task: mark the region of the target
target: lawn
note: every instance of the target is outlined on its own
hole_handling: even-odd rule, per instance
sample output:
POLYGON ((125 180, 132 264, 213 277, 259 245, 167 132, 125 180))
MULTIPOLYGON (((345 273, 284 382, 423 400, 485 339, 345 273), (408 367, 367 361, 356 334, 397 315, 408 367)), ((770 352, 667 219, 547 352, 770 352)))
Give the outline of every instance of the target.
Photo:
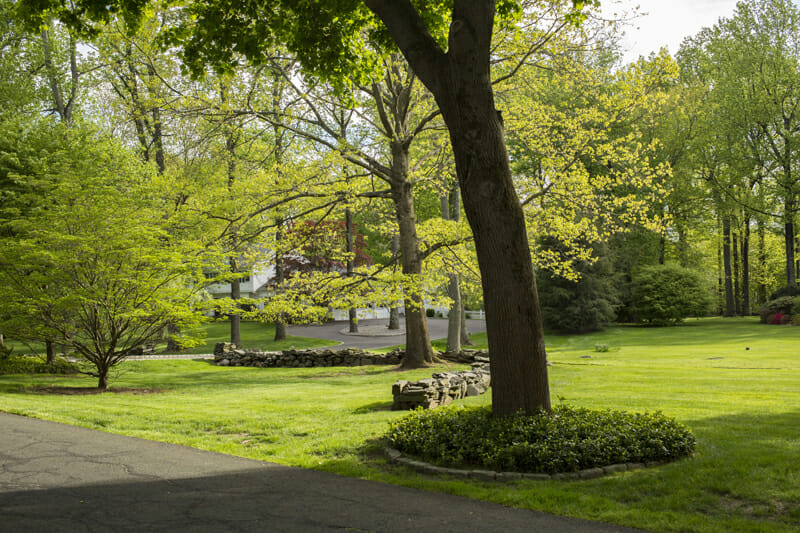
MULTIPOLYGON (((702 319, 674 328, 615 327, 598 334, 579 336, 547 336, 552 400, 580 406, 646 411, 660 410, 691 427, 698 439, 697 453, 689 459, 658 467, 622 473, 594 480, 502 483, 436 478, 387 464, 377 452, 374 439, 386 431, 388 421, 403 414, 390 411, 392 383, 398 379, 429 377, 431 369, 400 373, 392 368, 249 369, 214 366, 205 361, 139 361, 126 363, 110 386, 159 389, 151 394, 58 395, 33 393, 34 386, 92 386, 91 377, 0 376, 0 410, 155 440, 185 444, 204 449, 467 496, 510 505, 658 531, 798 531, 800 523, 800 328, 759 325, 755 319, 702 319), (609 351, 598 351, 598 345, 606 345, 609 351)), ((489 404, 489 394, 463 401, 467 404, 489 404)))
MULTIPOLYGON (((311 338, 287 336, 286 340, 274 341, 275 330, 274 325, 248 321, 242 321, 241 326, 242 344, 244 348, 255 348, 267 350, 282 350, 294 347, 299 348, 308 348, 333 345, 337 342, 311 338)), ((201 344, 184 350, 180 353, 195 354, 212 354, 216 342, 230 342, 230 321, 215 321, 203 324, 194 330, 190 330, 188 334, 202 340, 201 344)), ((39 343, 23 343, 7 338, 5 343, 14 349, 14 353, 44 353, 44 345, 39 343)), ((164 351, 167 343, 163 342, 156 345, 156 351, 160 353, 164 351)))

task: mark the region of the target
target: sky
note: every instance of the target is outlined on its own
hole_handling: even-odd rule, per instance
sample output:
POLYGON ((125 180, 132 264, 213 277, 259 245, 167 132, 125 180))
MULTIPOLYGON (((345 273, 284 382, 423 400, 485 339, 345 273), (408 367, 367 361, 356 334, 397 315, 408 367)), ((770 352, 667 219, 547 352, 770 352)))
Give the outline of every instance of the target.
POLYGON ((602 11, 606 16, 630 10, 638 5, 642 16, 632 21, 626 32, 626 37, 623 43, 628 50, 623 58, 626 63, 637 59, 640 55, 647 56, 652 52, 658 51, 662 46, 667 46, 671 54, 675 54, 684 38, 696 34, 701 28, 711 26, 717 23, 720 17, 730 18, 734 11, 738 0, 601 0, 602 11))

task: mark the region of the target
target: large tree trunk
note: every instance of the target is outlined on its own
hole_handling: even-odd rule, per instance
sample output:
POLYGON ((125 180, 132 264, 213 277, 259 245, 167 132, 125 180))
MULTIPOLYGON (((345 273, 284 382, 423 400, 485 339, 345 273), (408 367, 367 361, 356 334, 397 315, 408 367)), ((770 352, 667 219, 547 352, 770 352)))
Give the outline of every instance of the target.
POLYGON ((724 283, 724 295, 725 303, 724 316, 729 317, 735 315, 735 311, 733 291, 731 255, 731 233, 730 218, 727 214, 722 217, 723 234, 722 251, 723 265, 724 271, 723 275, 724 283))
MULTIPOLYGON (((471 346, 475 344, 474 343, 471 338, 467 326, 466 319, 466 315, 463 296, 461 299, 460 315, 461 327, 460 325, 461 343, 463 345, 471 346)), ((460 291, 460 284, 459 289, 460 291)))
POLYGON ((523 211, 512 180, 501 118, 495 107, 490 71, 491 42, 495 12, 495 1, 454 0, 447 54, 442 51, 427 31, 421 18, 408 0, 365 0, 366 4, 381 18, 411 66, 436 99, 449 130, 465 211, 473 232, 482 279, 491 365, 493 413, 499 417, 519 412, 532 413, 540 409, 551 410, 543 329, 523 211))
MULTIPOLYGON (((391 188, 399 230, 399 239, 402 270, 404 274, 420 276, 422 269, 422 261, 417 234, 411 183, 406 179, 408 175, 408 149, 401 143, 392 141, 392 175, 391 188)), ((433 350, 430 342, 427 321, 423 301, 419 291, 416 287, 405 299, 406 345, 402 366, 407 369, 424 367, 434 361, 433 350)))

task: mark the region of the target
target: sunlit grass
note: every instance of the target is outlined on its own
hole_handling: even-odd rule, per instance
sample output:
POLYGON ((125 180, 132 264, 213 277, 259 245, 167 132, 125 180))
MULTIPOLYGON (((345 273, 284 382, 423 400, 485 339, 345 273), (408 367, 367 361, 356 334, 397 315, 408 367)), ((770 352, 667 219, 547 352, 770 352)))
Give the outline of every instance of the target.
MULTIPOLYGON (((257 369, 216 367, 205 361, 148 361, 124 363, 122 374, 112 380, 112 386, 163 389, 158 393, 144 395, 116 394, 77 396, 35 394, 27 391, 34 386, 93 386, 94 379, 44 376, 0 376, 0 410, 227 453, 451 493, 565 515, 601 520, 656 531, 797 531, 800 522, 800 328, 759 325, 755 319, 703 319, 672 328, 621 327, 586 336, 547 336, 551 391, 554 403, 638 411, 659 410, 690 426, 699 440, 695 456, 672 464, 587 481, 495 483, 432 477, 387 464, 374 451, 373 439, 387 431, 387 422, 402 414, 390 411, 391 385, 395 380, 428 377, 434 368, 402 373, 383 367, 294 369, 257 369), (596 351, 597 344, 608 344, 608 352, 596 351)), ((464 401, 468 404, 489 404, 489 394, 464 401)), ((484 334, 473 337, 485 345, 484 334)))

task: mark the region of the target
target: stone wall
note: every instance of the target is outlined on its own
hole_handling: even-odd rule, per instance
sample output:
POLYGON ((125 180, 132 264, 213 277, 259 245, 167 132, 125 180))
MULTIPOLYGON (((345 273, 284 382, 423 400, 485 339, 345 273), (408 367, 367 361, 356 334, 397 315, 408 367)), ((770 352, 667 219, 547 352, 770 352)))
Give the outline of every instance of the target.
POLYGON ((488 360, 484 362, 478 362, 472 363, 472 369, 468 371, 434 373, 431 378, 411 382, 404 380, 399 380, 393 384, 392 391, 394 399, 392 409, 397 410, 413 409, 420 406, 424 408, 432 408, 449 404, 454 400, 483 394, 489 388, 491 381, 488 360))
POLYGON ((222 366, 277 367, 320 367, 343 366, 388 365, 397 365, 401 362, 402 353, 397 351, 386 354, 377 354, 353 348, 335 350, 330 348, 324 348, 297 350, 293 349, 280 351, 268 352, 251 349, 240 349, 230 343, 219 343, 215 346, 214 353, 215 364, 222 366))

